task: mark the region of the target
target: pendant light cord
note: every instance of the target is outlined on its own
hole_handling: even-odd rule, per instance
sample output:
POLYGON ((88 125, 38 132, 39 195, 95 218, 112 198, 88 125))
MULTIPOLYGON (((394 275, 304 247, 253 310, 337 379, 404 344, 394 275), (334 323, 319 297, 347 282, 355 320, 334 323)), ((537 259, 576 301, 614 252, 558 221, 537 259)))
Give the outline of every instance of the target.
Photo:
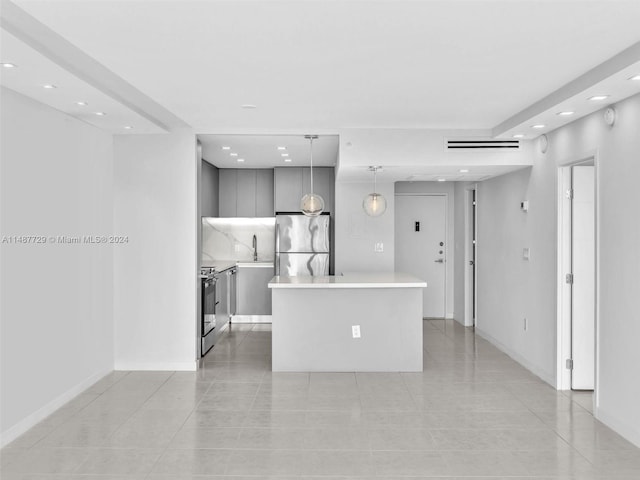
POLYGON ((313 196, 313 190, 314 192, 313 185, 313 146, 312 148, 313 140, 313 136, 310 136, 310 192, 313 196))
POLYGON ((376 177, 377 171, 377 167, 374 167, 373 171, 374 173, 374 189, 373 193, 375 194, 377 189, 376 177))

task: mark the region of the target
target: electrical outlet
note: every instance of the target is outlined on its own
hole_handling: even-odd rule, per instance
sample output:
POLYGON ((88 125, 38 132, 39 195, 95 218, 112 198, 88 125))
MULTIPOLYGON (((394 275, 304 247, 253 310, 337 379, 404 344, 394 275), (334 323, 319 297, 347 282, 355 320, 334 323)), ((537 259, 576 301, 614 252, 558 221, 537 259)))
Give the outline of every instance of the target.
POLYGON ((523 327, 525 332, 526 331, 528 330, 528 322, 527 318, 524 318, 523 327))
POLYGON ((235 253, 240 252, 240 247, 242 246, 238 243, 234 243, 234 251, 237 252, 235 253))
POLYGON ((353 325, 352 328, 352 334, 353 338, 361 338, 360 325, 353 325))
POLYGON ((383 242, 376 242, 374 246, 374 252, 380 253, 384 251, 384 246, 383 242))

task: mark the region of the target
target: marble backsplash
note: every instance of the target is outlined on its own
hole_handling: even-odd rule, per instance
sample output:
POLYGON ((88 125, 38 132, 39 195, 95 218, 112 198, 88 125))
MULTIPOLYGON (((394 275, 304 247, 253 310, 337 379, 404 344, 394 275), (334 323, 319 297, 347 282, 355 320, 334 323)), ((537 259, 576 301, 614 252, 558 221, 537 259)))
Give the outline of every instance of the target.
POLYGON ((202 217, 202 263, 204 264, 212 260, 222 260, 253 261, 253 249, 252 242, 254 234, 257 238, 258 261, 273 261, 275 248, 275 217, 253 218, 232 218, 202 217))

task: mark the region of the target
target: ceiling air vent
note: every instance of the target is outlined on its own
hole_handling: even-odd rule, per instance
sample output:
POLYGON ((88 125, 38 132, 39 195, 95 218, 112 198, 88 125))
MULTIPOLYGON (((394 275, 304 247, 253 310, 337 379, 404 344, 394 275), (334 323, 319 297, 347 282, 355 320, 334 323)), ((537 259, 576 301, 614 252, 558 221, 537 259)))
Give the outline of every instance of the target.
POLYGON ((519 140, 493 140, 471 139, 446 139, 446 150, 466 150, 470 151, 487 150, 499 149, 500 150, 519 150, 519 140))

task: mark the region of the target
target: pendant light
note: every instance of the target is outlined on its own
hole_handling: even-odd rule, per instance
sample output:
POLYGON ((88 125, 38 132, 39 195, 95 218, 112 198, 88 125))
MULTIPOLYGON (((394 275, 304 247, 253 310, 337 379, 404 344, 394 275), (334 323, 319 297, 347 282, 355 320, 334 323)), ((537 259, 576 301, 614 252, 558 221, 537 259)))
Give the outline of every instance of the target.
POLYGON ((307 216, 314 217, 319 215, 323 212, 324 206, 324 201, 321 196, 313 193, 313 140, 319 137, 316 135, 307 135, 304 137, 310 141, 310 192, 302 197, 300 207, 303 214, 307 216))
POLYGON ((386 200, 382 194, 376 193, 376 172, 383 169, 378 166, 370 166, 368 170, 373 172, 374 180, 374 184, 373 193, 368 194, 363 201, 363 208, 366 214, 370 216, 375 217, 382 215, 386 210, 387 203, 386 200))

